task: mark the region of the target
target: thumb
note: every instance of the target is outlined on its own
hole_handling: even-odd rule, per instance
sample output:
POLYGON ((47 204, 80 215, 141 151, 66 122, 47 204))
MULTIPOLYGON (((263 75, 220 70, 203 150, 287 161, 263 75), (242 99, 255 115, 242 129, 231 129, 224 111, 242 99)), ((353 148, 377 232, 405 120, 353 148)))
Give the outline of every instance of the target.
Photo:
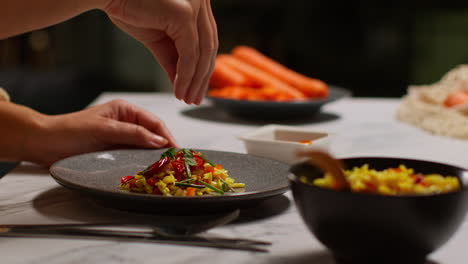
POLYGON ((103 142, 112 145, 125 145, 137 147, 150 148, 160 148, 165 146, 168 144, 168 140, 164 138, 159 135, 153 133, 147 129, 142 126, 130 123, 122 122, 114 120, 108 120, 109 124, 108 126, 104 126, 103 130, 99 133, 102 137, 103 142))

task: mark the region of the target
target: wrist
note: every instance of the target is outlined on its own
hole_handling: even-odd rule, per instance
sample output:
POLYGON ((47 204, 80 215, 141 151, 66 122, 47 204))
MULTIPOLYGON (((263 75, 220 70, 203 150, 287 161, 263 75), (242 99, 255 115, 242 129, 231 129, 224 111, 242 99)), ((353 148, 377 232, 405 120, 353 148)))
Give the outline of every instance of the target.
POLYGON ((27 107, 8 102, 0 102, 0 124, 2 125, 2 129, 0 133, 0 146, 2 150, 0 153, 0 157, 2 160, 13 161, 31 160, 31 151, 34 151, 30 146, 36 136, 41 129, 44 120, 46 116, 27 107))

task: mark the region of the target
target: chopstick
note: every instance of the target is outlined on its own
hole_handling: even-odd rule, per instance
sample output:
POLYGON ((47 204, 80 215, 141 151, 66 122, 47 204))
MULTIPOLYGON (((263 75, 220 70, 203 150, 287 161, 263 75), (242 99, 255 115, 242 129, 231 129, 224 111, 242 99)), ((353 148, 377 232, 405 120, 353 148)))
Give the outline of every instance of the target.
MULTIPOLYGON (((156 232, 150 231, 137 231, 115 230, 105 229, 106 224, 73 224, 69 225, 8 225, 0 226, 0 236, 17 237, 52 238, 74 238, 104 240, 113 240, 135 242, 144 242, 179 245, 217 248, 224 249, 243 250, 257 252, 268 252, 268 250, 257 246, 266 246, 272 244, 269 242, 256 240, 232 238, 225 238, 215 237, 207 238, 199 236, 167 235, 162 235, 156 232)), ((112 226, 121 228, 125 227, 113 224, 106 226, 110 227, 112 226)))

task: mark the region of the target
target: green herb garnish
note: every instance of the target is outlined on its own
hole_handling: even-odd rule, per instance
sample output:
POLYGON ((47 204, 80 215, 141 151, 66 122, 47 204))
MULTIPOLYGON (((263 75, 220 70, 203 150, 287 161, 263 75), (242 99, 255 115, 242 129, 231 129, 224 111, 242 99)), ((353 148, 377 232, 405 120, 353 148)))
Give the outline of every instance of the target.
POLYGON ((175 186, 186 187, 201 188, 205 188, 205 186, 204 186, 193 184, 185 183, 177 182, 176 181, 175 186))
POLYGON ((215 187, 210 184, 207 183, 200 180, 197 181, 197 182, 206 186, 206 187, 211 189, 218 193, 223 194, 224 194, 224 191, 215 187))
POLYGON ((195 160, 193 158, 193 154, 190 150, 186 149, 181 149, 182 154, 183 152, 184 160, 184 165, 187 175, 188 179, 192 177, 191 173, 190 166, 196 166, 197 164, 195 160))
POLYGON ((178 183, 185 183, 190 182, 194 180, 193 178, 189 178, 191 179, 187 179, 177 182, 178 183))
POLYGON ((181 149, 182 152, 184 156, 184 162, 191 166, 196 166, 197 164, 195 160, 193 158, 193 153, 189 150, 185 149, 181 149))
MULTIPOLYGON (((235 192, 235 191, 225 180, 220 177, 219 179, 223 182, 223 185, 226 185, 229 189, 230 191, 235 192)), ((224 188, 223 189, 224 191, 224 188)))
POLYGON ((184 166, 187 174, 187 178, 192 178, 191 171, 189 166, 187 162, 186 163, 184 159, 184 166))
POLYGON ((214 167, 217 165, 215 164, 209 160, 207 159, 200 153, 199 155, 205 162, 209 164, 213 167, 214 167))
POLYGON ((169 157, 171 160, 175 159, 176 152, 177 152, 176 148, 172 147, 168 149, 168 150, 161 154, 160 159, 164 158, 165 157, 169 157))

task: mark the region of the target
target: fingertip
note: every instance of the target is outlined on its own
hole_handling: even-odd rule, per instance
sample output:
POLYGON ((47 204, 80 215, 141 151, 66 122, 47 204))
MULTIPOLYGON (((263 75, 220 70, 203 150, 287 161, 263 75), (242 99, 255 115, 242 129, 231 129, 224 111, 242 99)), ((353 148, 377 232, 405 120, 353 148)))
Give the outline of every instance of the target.
POLYGON ((162 147, 166 146, 169 142, 168 140, 158 135, 153 134, 150 140, 151 145, 155 147, 162 147))
POLYGON ((199 93, 196 100, 199 103, 197 104, 201 104, 205 98, 209 89, 208 84, 203 90, 203 91, 199 93))
POLYGON ((183 101, 183 98, 181 97, 179 97, 181 96, 176 93, 174 93, 175 96, 177 100, 182 101, 183 101))
POLYGON ((187 104, 190 105, 191 103, 191 101, 190 101, 186 98, 185 97, 183 101, 187 104))
POLYGON ((193 97, 191 93, 191 89, 193 89, 193 87, 189 87, 191 86, 187 87, 186 92, 184 97, 184 101, 188 104, 189 104, 189 105, 194 103, 193 97))
POLYGON ((188 104, 190 104, 190 102, 188 99, 187 92, 188 88, 184 87, 186 86, 182 84, 181 83, 176 77, 175 86, 175 94, 176 98, 188 104))
POLYGON ((201 104, 202 100, 203 99, 199 96, 198 95, 194 102, 195 105, 199 106, 201 104))
POLYGON ((203 90, 199 88, 201 87, 197 87, 196 90, 193 86, 187 96, 188 100, 193 104, 195 105, 199 105, 200 103, 200 99, 199 101, 200 94, 202 91, 203 90))
POLYGON ((174 94, 177 99, 182 101, 184 100, 184 96, 182 95, 180 91, 175 84, 175 89, 174 94))
POLYGON ((186 94, 183 99, 183 100, 186 104, 190 105, 194 104, 194 102, 193 98, 189 95, 186 94))

